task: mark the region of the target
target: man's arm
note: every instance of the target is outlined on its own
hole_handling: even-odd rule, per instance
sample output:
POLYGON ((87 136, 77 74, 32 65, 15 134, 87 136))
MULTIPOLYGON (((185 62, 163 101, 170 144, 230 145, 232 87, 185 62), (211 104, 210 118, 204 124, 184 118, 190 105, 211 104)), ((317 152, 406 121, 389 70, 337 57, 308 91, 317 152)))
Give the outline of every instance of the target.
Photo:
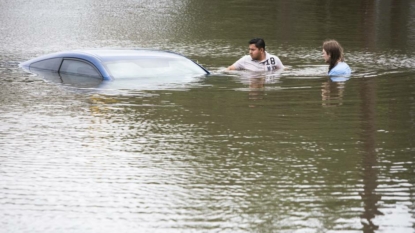
POLYGON ((233 65, 232 65, 228 67, 227 70, 236 70, 237 68, 233 65))
POLYGON ((240 70, 244 69, 243 65, 244 61, 244 57, 242 57, 226 69, 229 70, 240 70))

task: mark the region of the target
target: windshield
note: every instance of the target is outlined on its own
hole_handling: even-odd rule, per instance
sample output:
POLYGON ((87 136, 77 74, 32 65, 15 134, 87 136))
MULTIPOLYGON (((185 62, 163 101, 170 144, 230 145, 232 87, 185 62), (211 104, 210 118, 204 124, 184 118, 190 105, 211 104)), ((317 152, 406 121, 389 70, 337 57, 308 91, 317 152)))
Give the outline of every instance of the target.
POLYGON ((148 78, 164 76, 196 76, 206 74, 206 72, 199 66, 190 60, 185 58, 147 57, 143 58, 106 62, 105 65, 113 78, 117 79, 130 78, 148 78))

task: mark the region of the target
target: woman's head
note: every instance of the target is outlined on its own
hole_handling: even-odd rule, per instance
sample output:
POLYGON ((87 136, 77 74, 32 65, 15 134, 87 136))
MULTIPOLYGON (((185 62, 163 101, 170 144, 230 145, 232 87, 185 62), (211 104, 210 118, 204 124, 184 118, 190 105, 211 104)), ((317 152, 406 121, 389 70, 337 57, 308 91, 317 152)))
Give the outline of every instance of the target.
POLYGON ((328 40, 323 43, 323 57, 325 61, 325 62, 329 64, 329 72, 339 61, 343 61, 343 49, 339 43, 335 40, 328 40))

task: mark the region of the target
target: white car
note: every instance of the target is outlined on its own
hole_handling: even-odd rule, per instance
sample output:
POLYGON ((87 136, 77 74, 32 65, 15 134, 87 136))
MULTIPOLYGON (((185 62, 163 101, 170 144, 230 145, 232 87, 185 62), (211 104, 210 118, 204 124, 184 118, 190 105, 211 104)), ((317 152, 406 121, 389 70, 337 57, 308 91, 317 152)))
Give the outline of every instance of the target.
POLYGON ((201 76, 210 74, 210 72, 200 65, 193 61, 179 54, 166 51, 144 49, 130 50, 109 50, 98 49, 94 50, 77 50, 50 54, 41 56, 19 64, 26 71, 65 83, 82 82, 95 82, 108 81, 122 79, 127 79, 133 82, 140 82, 140 80, 157 79, 169 80, 169 78, 179 79, 192 76, 201 76))

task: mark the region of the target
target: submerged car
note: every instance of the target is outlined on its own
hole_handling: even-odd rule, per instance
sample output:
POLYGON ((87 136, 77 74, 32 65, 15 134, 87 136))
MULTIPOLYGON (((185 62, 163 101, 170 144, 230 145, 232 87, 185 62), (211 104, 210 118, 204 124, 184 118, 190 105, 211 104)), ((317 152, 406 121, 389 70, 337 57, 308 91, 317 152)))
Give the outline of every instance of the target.
POLYGON ((127 50, 117 49, 119 50, 108 50, 96 49, 94 50, 77 50, 50 54, 41 56, 19 64, 25 70, 31 73, 39 74, 49 79, 55 79, 61 82, 66 83, 82 82, 87 83, 96 83, 107 80, 129 79, 138 80, 143 80, 163 78, 167 81, 171 76, 176 80, 188 77, 193 77, 211 74, 205 68, 188 58, 176 53, 166 51, 145 49, 127 50))

